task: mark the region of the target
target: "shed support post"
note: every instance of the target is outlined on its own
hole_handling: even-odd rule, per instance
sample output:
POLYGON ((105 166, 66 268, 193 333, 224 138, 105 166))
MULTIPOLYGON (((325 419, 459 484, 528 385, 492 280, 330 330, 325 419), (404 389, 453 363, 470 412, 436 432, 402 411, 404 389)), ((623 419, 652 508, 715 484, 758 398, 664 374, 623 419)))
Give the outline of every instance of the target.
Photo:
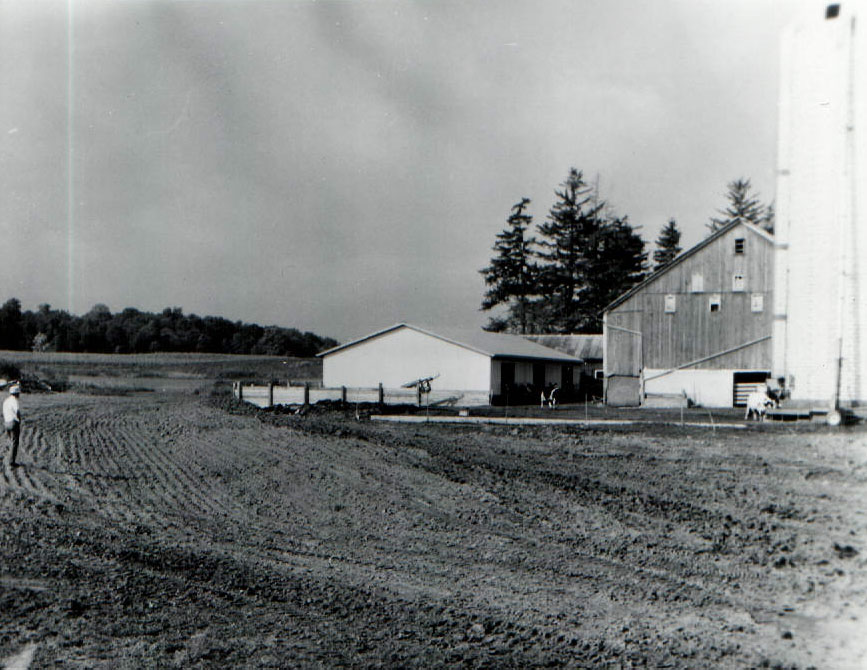
POLYGON ((342 385, 341 390, 341 400, 344 405, 347 401, 347 387, 342 385))
POLYGON ((384 404, 384 390, 383 385, 380 381, 378 388, 378 403, 380 406, 384 404))
POLYGON ((274 381, 268 383, 268 407, 273 407, 274 403, 274 381))

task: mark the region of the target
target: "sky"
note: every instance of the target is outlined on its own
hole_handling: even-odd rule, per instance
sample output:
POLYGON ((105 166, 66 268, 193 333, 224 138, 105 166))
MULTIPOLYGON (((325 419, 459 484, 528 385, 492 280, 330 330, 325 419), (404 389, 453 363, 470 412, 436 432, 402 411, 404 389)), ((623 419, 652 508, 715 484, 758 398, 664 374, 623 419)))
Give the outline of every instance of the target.
POLYGON ((780 34, 800 11, 824 12, 824 3, 811 0, 234 0, 0 0, 0 301, 16 296, 27 310, 43 303, 81 315, 100 303, 117 312, 129 306, 151 312, 179 306, 187 313, 296 328, 344 341, 402 322, 466 329, 483 325, 490 315, 479 310, 491 248, 514 203, 527 196, 535 223, 543 223, 571 166, 581 170, 617 214, 628 216, 652 249, 662 227, 674 217, 686 249, 705 237, 707 221, 724 207, 727 182, 748 177, 763 203, 774 199, 780 34))

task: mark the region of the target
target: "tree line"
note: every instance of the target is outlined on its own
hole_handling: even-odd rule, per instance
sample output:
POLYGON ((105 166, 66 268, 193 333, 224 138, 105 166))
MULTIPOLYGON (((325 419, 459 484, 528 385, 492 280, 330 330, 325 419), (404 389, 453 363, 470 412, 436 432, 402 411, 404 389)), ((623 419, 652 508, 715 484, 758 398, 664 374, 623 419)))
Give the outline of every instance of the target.
MULTIPOLYGON (((544 222, 537 224, 533 235, 533 218, 528 211, 531 199, 524 197, 511 208, 506 228, 497 234, 490 265, 480 270, 486 285, 481 307, 485 311, 500 307, 499 313, 489 318, 485 330, 518 333, 598 333, 602 331, 602 310, 624 292, 673 260, 682 250, 679 243, 681 234, 674 219, 670 219, 657 238, 651 271, 644 241, 625 216, 617 215, 611 206, 600 198, 597 186, 588 183, 582 172, 572 167, 565 180, 555 192, 555 201, 544 222)), ((710 235, 735 220, 751 223, 773 233, 774 205, 763 205, 753 193, 750 179, 738 179, 728 183, 727 206, 707 223, 710 235)))
POLYGON ((295 329, 245 323, 212 316, 185 315, 179 307, 167 308, 160 313, 148 313, 131 307, 113 314, 105 304, 97 304, 85 315, 77 316, 42 303, 35 311, 22 311, 20 300, 11 297, 0 308, 0 349, 68 352, 111 353, 196 352, 309 357, 338 344, 335 340, 295 329))

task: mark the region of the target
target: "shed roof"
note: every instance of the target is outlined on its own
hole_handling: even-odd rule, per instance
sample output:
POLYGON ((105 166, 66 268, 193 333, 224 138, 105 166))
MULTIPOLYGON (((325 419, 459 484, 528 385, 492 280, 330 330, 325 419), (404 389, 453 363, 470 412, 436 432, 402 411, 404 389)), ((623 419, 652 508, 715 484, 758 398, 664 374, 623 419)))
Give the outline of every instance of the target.
POLYGON ((455 332, 444 334, 406 323, 400 323, 317 354, 320 358, 357 345, 405 327, 406 328, 494 358, 516 358, 568 363, 583 363, 582 359, 569 354, 528 340, 521 336, 489 332, 480 329, 455 332))
POLYGON ((608 312, 621 304, 658 278, 671 270, 685 260, 711 244, 739 225, 773 245, 774 239, 773 235, 755 225, 742 221, 734 221, 716 231, 694 246, 679 255, 667 264, 621 295, 604 308, 602 312, 608 312))
POLYGON ((526 338, 541 345, 549 347, 588 361, 593 360, 603 360, 603 335, 599 334, 545 334, 543 335, 525 335, 526 338))

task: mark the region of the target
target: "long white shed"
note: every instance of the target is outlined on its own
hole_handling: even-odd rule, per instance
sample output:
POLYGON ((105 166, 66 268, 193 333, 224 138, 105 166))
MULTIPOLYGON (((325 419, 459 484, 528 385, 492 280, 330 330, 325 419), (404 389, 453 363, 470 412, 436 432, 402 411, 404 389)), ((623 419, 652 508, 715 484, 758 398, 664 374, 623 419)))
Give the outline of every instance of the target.
POLYGON ((520 336, 494 333, 479 330, 446 335, 405 323, 400 323, 318 354, 323 360, 323 386, 363 388, 371 387, 398 388, 422 378, 433 377, 432 387, 440 390, 485 393, 492 403, 537 399, 539 391, 556 383, 564 391, 563 396, 576 389, 580 381, 581 359, 527 340, 520 336))

